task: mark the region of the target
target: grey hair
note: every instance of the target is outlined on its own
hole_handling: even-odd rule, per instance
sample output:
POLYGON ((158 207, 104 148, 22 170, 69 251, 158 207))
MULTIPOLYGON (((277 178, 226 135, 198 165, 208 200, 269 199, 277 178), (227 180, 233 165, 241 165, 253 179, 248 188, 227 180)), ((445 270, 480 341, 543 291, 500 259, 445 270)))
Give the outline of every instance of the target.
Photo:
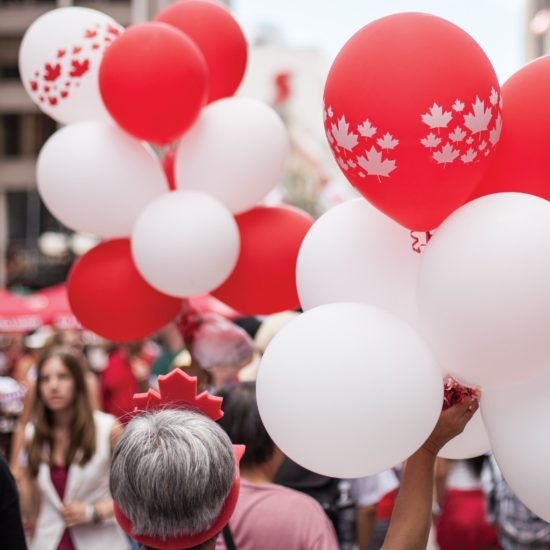
POLYGON ((126 427, 113 453, 110 478, 110 489, 113 497, 122 512, 131 522, 135 534, 151 536, 163 539, 180 535, 192 535, 208 530, 218 516, 235 478, 235 461, 231 441, 222 428, 209 418, 197 412, 182 409, 157 411, 136 416, 126 427))

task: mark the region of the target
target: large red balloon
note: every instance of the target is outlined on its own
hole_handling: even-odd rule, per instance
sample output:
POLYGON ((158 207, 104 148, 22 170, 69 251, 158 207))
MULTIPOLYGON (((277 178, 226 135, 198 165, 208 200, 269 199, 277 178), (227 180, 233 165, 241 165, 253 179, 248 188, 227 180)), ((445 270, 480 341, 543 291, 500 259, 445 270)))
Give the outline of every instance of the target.
POLYGON ((173 27, 162 23, 146 23, 132 26, 119 36, 105 52, 100 68, 99 83, 103 101, 111 116, 123 129, 137 138, 159 144, 166 144, 176 139, 194 123, 207 99, 207 69, 205 60, 200 51, 191 39, 173 27))
POLYGON ((168 6, 155 17, 155 21, 171 24, 185 33, 192 38, 202 52, 207 63, 209 75, 209 83, 208 102, 233 95, 237 89, 243 77, 247 61, 247 46, 245 37, 240 27, 227 8, 219 3, 209 0, 180 0, 168 6))
POLYGON ((71 309, 83 326, 107 339, 115 341, 129 341, 143 338, 157 331, 173 319, 181 309, 181 299, 166 296, 153 288, 141 277, 132 261, 129 239, 118 239, 103 242, 82 256, 74 265, 68 277, 68 295, 71 309))
POLYGON ((350 39, 335 59, 328 76, 324 96, 326 133, 337 161, 348 180, 375 206, 409 229, 424 231, 434 229, 454 210, 463 204, 480 181, 487 167, 489 156, 497 141, 500 127, 499 84, 492 65, 478 44, 465 32, 450 22, 428 14, 404 13, 382 18, 364 27, 350 39))
POLYGON ((548 90, 550 90, 550 55, 535 60, 521 69, 509 78, 502 87, 503 115, 502 137, 488 170, 480 185, 474 193, 474 198, 497 192, 521 192, 535 195, 550 200, 550 159, 548 143, 550 132, 550 111, 548 90))
POLYGON ((266 207, 260 206, 235 217, 239 228, 241 241, 241 248, 237 265, 229 278, 211 294, 237 311, 248 314, 269 314, 299 307, 295 276, 297 257, 304 238, 313 223, 313 219, 306 213, 298 209, 289 207, 266 207))

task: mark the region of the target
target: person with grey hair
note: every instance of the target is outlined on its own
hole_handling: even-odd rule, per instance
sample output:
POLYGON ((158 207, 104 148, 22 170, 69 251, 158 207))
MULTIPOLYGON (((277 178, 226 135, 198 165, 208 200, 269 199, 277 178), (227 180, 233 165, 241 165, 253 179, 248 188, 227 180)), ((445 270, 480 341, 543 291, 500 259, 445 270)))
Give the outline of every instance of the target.
POLYGON ((196 381, 178 369, 168 375, 159 377, 160 396, 152 391, 134 397, 139 406, 139 398, 146 411, 136 416, 129 422, 114 451, 111 465, 110 488, 115 504, 115 515, 120 525, 129 535, 147 548, 162 549, 175 549, 192 548, 203 550, 214 548, 217 537, 229 520, 237 500, 239 489, 238 461, 241 450, 232 444, 228 436, 214 420, 222 415, 220 407, 221 399, 204 394, 195 397, 196 381))

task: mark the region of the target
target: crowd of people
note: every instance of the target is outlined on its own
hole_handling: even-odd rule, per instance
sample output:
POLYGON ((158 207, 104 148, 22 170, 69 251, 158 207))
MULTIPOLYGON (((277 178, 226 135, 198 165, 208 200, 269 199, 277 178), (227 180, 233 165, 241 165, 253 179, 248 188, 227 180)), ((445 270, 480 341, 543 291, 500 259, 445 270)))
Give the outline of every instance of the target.
POLYGON ((368 478, 340 481, 308 471, 289 460, 270 438, 258 412, 254 379, 262 352, 279 328, 295 316, 291 311, 265 319, 245 318, 232 321, 215 315, 186 311, 177 323, 171 323, 150 340, 116 345, 79 331, 55 333, 43 328, 31 335, 3 335, 0 360, 0 427, 3 433, 0 464, 1 516, 0 543, 10 549, 77 550, 144 548, 193 548, 223 550, 330 549, 425 549, 431 529, 441 550, 550 548, 550 526, 529 512, 512 494, 490 456, 466 461, 444 461, 435 457, 445 442, 462 430, 477 406, 476 400, 445 411, 431 437, 404 465, 368 478), (192 410, 160 410, 136 416, 134 394, 158 389, 158 377, 179 370, 196 379, 198 393, 205 391, 223 398, 223 417, 216 422, 192 410), (236 499, 235 478, 241 488, 236 499), (234 449, 244 444, 244 455, 234 449))

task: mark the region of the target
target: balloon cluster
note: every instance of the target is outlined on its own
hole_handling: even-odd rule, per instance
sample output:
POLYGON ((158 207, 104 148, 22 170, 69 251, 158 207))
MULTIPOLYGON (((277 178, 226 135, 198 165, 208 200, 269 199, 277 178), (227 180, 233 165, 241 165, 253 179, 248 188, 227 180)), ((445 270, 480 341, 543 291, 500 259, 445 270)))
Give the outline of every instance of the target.
POLYGON ((256 206, 284 176, 289 146, 286 129, 274 110, 257 100, 233 97, 245 72, 248 48, 240 27, 226 7, 210 0, 180 0, 161 11, 153 21, 124 28, 105 14, 88 8, 72 7, 53 10, 38 18, 27 30, 20 51, 20 72, 26 90, 38 106, 64 126, 45 143, 37 162, 38 193, 52 213, 69 228, 97 235, 105 240, 75 263, 69 276, 68 291, 71 307, 83 326, 116 342, 141 338, 157 330, 177 315, 182 299, 211 292, 242 313, 267 314, 300 306, 293 274, 300 245, 313 220, 296 208, 256 206))
POLYGON ((550 131, 550 115, 545 84, 550 82, 550 57, 540 58, 518 71, 500 88, 487 56, 469 35, 451 23, 427 14, 403 13, 374 21, 351 38, 336 58, 326 81, 324 114, 326 135, 341 171, 371 204, 361 198, 341 204, 318 219, 303 241, 297 264, 297 284, 304 315, 284 327, 268 347, 259 371, 258 389, 260 412, 276 443, 295 460, 317 471, 340 476, 367 475, 398 463, 427 438, 442 407, 443 377, 449 375, 470 386, 482 388, 481 408, 465 431, 442 454, 453 459, 485 453, 491 447, 510 485, 533 511, 550 521, 550 492, 539 490, 549 479, 550 446, 542 435, 550 428, 550 409, 547 390, 550 379, 550 211, 549 158, 545 140, 550 131), (301 428, 291 434, 285 425, 301 428))

